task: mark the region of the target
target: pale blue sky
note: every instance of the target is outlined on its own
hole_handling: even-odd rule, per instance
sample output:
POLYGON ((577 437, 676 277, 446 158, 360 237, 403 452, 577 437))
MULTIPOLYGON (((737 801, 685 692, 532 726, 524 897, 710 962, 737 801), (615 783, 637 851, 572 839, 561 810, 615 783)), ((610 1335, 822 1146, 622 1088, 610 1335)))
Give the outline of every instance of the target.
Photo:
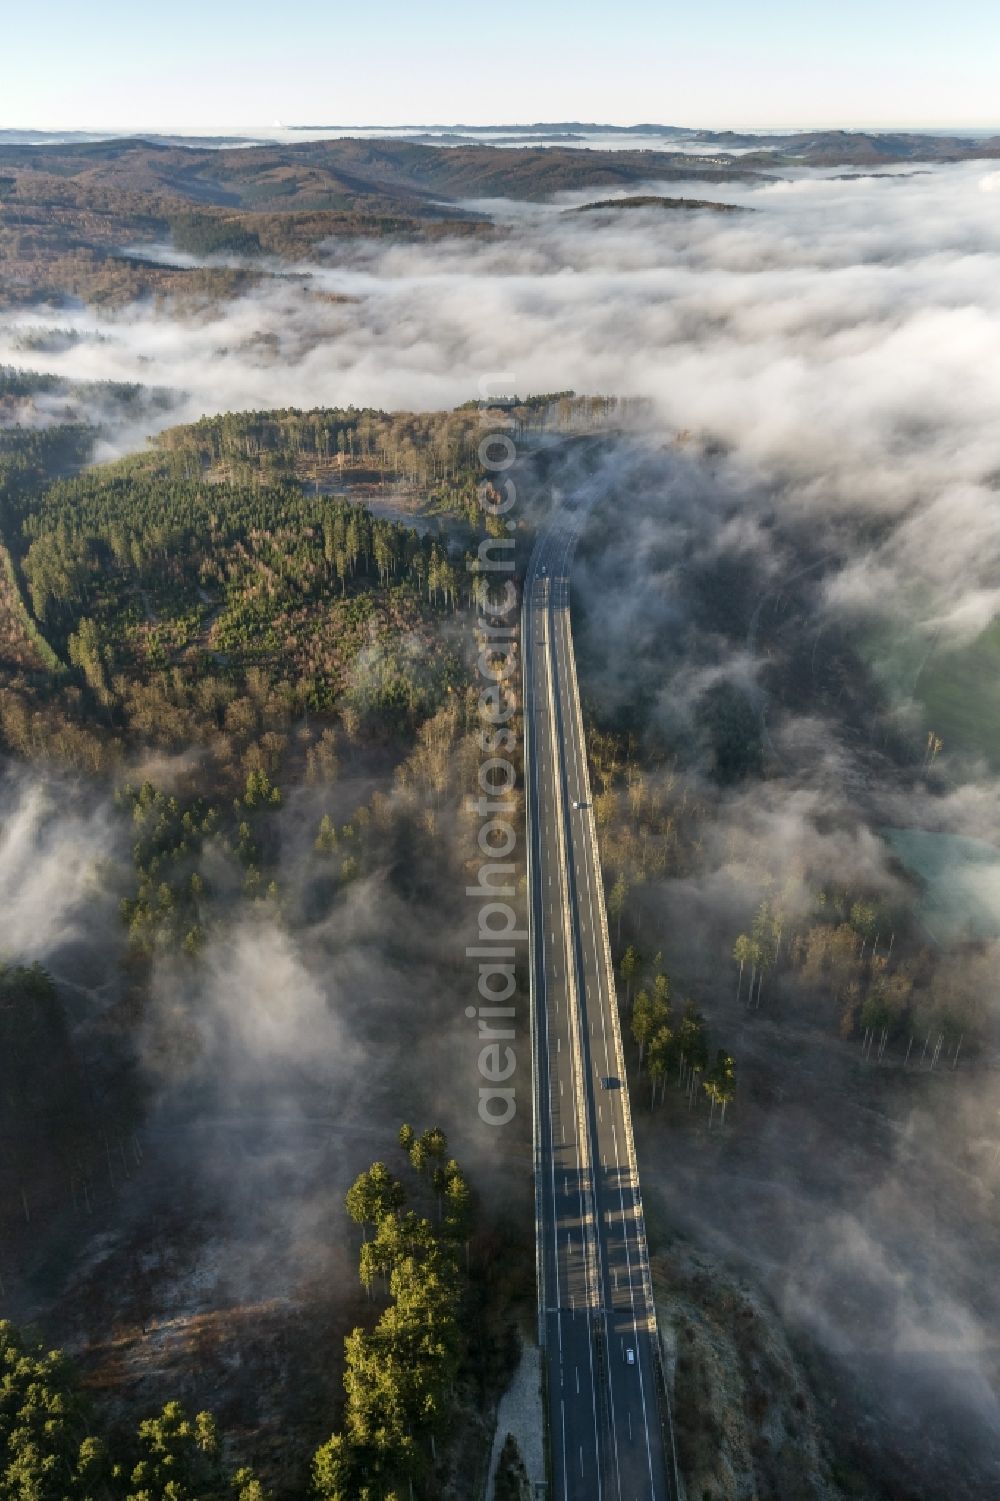
POLYGON ((1000 2, 994 0, 721 0, 690 7, 671 0, 582 0, 575 5, 507 0, 502 6, 443 0, 302 1, 285 5, 259 0, 177 0, 151 8, 135 0, 0 0, 3 78, 0 90, 0 127, 241 127, 289 124, 483 123, 582 118, 617 123, 644 121, 706 125, 833 125, 1000 126, 1000 2))

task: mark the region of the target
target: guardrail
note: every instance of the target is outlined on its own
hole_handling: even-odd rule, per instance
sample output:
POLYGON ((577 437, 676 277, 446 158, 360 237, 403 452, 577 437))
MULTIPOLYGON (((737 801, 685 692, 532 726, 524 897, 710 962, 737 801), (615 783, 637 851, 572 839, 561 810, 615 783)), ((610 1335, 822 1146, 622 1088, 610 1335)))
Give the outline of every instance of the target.
POLYGON ((576 947, 573 937, 570 908, 570 882, 567 861, 567 849, 570 836, 565 804, 565 768, 561 736, 556 733, 561 725, 561 716, 556 699, 553 629, 552 581, 546 579, 547 622, 546 629, 546 679, 554 763, 556 816, 562 835, 557 841, 561 891, 562 922, 566 960, 566 984, 573 1042, 574 1101, 578 1138, 582 1157, 581 1175, 586 1186, 584 1228, 587 1264, 587 1285, 591 1308, 597 1310, 603 1305, 603 1281, 597 1217, 597 1201, 590 1115, 586 1102, 587 1073, 584 1067, 581 1035, 580 1002, 576 947))
POLYGON ((536 1284, 538 1303, 538 1343, 541 1351, 546 1347, 545 1311, 547 1302, 544 1242, 543 1170, 541 1138, 538 997, 536 991, 536 955, 534 867, 535 828, 534 823, 534 732, 528 707, 529 698, 533 698, 532 678, 533 658, 530 623, 535 560, 540 546, 540 541, 533 551, 526 577, 521 609, 523 742, 524 752, 526 851, 529 947, 529 1009, 531 1044, 532 1090, 532 1129, 536 1258, 536 1284))

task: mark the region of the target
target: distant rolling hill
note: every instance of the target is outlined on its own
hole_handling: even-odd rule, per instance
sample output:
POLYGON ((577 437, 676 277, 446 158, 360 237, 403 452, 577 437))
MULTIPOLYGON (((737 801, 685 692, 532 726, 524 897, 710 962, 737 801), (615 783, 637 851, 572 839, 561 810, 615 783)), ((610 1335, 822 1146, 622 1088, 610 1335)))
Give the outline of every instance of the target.
POLYGON ((721 148, 720 152, 741 151, 741 163, 775 165, 778 161, 813 166, 884 166, 902 162, 949 162, 1000 156, 1000 138, 975 139, 968 137, 926 135, 922 133, 876 133, 835 130, 766 136, 728 132, 708 132, 698 138, 721 148))
POLYGON ((911 134, 860 134, 836 131, 769 136, 706 132, 698 139, 721 148, 718 156, 706 157, 668 150, 591 150, 560 144, 549 147, 496 146, 482 143, 442 146, 416 140, 357 137, 238 147, 180 144, 175 141, 122 138, 28 145, 0 138, 0 168, 43 174, 82 189, 102 188, 235 209, 372 211, 440 216, 442 200, 497 196, 541 200, 561 191, 628 186, 639 182, 752 180, 764 168, 773 171, 785 162, 813 165, 871 166, 922 161, 950 161, 1000 155, 1000 139, 983 141, 911 134))
POLYGON ((256 147, 209 149, 132 138, 36 146, 0 142, 0 168, 29 170, 88 186, 175 197, 197 202, 246 209, 262 206, 287 208, 353 207, 376 200, 389 211, 411 210, 430 199, 493 196, 540 199, 562 190, 627 184, 646 180, 726 180, 753 177, 754 171, 734 162, 721 163, 669 152, 603 151, 567 148, 506 148, 480 144, 444 148, 419 142, 357 137, 256 147))
POLYGON ((599 200, 574 207, 563 212, 573 214, 602 212, 612 214, 622 211, 647 209, 682 210, 705 210, 718 213, 731 214, 752 211, 729 203, 706 200, 649 195, 634 195, 629 197, 599 200))
MULTIPOLYGON (((896 168, 902 163, 941 162, 1000 155, 1000 142, 905 134, 802 133, 769 137, 723 133, 707 136, 673 127, 641 127, 659 137, 665 149, 593 150, 566 144, 501 146, 480 141, 446 145, 371 136, 242 145, 123 137, 26 142, 0 133, 1 306, 58 300, 68 293, 95 304, 120 305, 150 294, 208 298, 232 296, 267 272, 266 256, 292 262, 337 239, 485 237, 503 233, 488 214, 475 212, 475 200, 501 198, 543 202, 562 192, 592 193, 603 212, 620 213, 623 194, 631 207, 696 208, 723 213, 730 207, 700 197, 655 197, 640 190, 656 183, 764 183, 794 167, 896 168), (171 267, 120 254, 123 249, 165 240, 201 259, 199 264, 171 267), (709 155, 672 150, 674 135, 709 146, 709 155)), ((573 133, 573 126, 559 124, 547 133, 573 133)))

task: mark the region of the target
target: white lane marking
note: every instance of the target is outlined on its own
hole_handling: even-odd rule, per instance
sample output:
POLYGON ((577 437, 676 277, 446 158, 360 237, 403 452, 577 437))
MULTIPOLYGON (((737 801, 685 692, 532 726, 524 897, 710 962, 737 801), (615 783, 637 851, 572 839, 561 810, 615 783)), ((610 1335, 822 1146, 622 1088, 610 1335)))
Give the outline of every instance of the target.
MULTIPOLYGON (((545 942, 543 929, 540 934, 541 950, 541 1013, 543 1021, 545 1056, 547 1061, 550 1057, 550 1044, 548 1019, 545 942)), ((550 1180, 552 1225, 555 1231, 557 1223, 555 1177, 555 1151, 550 1151, 550 1180)), ((556 1239, 554 1260, 556 1307, 562 1303, 561 1280, 557 1239, 556 1239)), ((535 719, 536 680, 532 672, 531 681, 531 718, 533 724, 535 719)), ((562 1360, 562 1319, 557 1317, 556 1324, 560 1364, 562 1360)), ((563 1458, 563 1473, 566 1474, 566 1456, 565 1413, 563 1412, 562 1436, 563 1458)), ((533 769, 534 790, 538 801, 538 765, 535 757, 533 769)), ((548 1119, 549 1140, 551 1144, 552 1123, 551 1082, 549 1087, 550 1101, 548 1119)), ((539 838, 539 854, 542 843, 539 838)), ((563 1126, 563 1140, 565 1140, 565 1130, 563 1126)))
POLYGON ((560 1399, 562 1440, 562 1450, 564 1485, 564 1498, 568 1497, 568 1475, 567 1454, 566 1425, 565 1404, 564 1399, 560 1399))
MULTIPOLYGON (((597 947, 596 934, 596 925, 593 918, 593 893, 591 875, 590 859, 577 856, 572 860, 579 880, 580 866, 582 862, 591 914, 592 930, 595 934, 594 955, 599 982, 599 988, 603 992, 603 987, 600 983, 603 974, 602 965, 602 957, 597 947)), ((614 1386, 609 1374, 609 1388, 612 1410, 612 1432, 614 1437, 616 1466, 618 1473, 618 1487, 621 1494, 621 1479, 617 1438, 617 1428, 613 1418, 614 1402, 614 1386)), ((606 1064, 609 1060, 609 1053, 604 998, 602 993, 600 1011, 606 1064)), ((651 1480, 655 1497, 655 1481, 653 1473, 649 1434, 647 1425, 646 1430, 646 1438, 651 1480)), ((632 1287, 631 1266, 629 1264, 629 1278, 634 1327, 635 1325, 635 1312, 634 1291, 632 1287)), ((593 855, 592 842, 584 841, 584 856, 593 855)), ((582 758, 582 747, 577 739, 573 748, 578 759, 582 758)), ((569 673, 565 665, 566 651, 565 642, 562 641, 563 657, 567 683, 569 682, 569 673)), ((643 1377, 640 1363, 640 1380, 643 1397, 644 1417, 645 1415, 645 1398, 643 1377)), ((579 927, 585 931, 585 927, 577 913, 579 927)), ((595 1422, 595 1442, 597 1441, 596 1424, 595 1422)), ((579 718, 579 709, 577 704, 577 718, 579 718)), ((621 1183, 619 1183, 619 1191, 621 1196, 621 1183)), ((591 1023, 591 1033, 593 1033, 593 1023, 591 1023)), ((599 1112, 603 1120, 603 1110, 599 1112)), ((622 1101, 623 1112, 625 1107, 622 1101)), ((636 1328, 637 1344, 638 1337, 636 1328)), ((617 1278, 617 1268, 615 1272, 617 1278)))

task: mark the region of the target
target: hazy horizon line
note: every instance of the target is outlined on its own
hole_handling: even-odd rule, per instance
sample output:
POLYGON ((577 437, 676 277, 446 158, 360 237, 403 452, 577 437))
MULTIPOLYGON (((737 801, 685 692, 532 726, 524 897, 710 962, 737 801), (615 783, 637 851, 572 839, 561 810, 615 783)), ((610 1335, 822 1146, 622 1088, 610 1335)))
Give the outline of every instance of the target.
POLYGON ((410 121, 398 123, 327 122, 318 124, 274 122, 246 124, 113 124, 90 125, 77 123, 57 125, 0 124, 0 134, 119 136, 164 135, 244 136, 252 132, 264 139, 277 130, 288 133, 377 133, 426 132, 479 133, 513 131, 531 134, 539 131, 576 129, 593 133, 605 131, 615 133, 669 132, 695 136, 708 133, 768 135, 840 132, 847 134, 891 133, 942 134, 958 137, 975 137, 1000 131, 1000 124, 958 125, 943 123, 846 123, 841 122, 768 124, 730 123, 686 125, 657 121, 591 121, 564 119, 474 123, 458 122, 451 123, 410 121))

